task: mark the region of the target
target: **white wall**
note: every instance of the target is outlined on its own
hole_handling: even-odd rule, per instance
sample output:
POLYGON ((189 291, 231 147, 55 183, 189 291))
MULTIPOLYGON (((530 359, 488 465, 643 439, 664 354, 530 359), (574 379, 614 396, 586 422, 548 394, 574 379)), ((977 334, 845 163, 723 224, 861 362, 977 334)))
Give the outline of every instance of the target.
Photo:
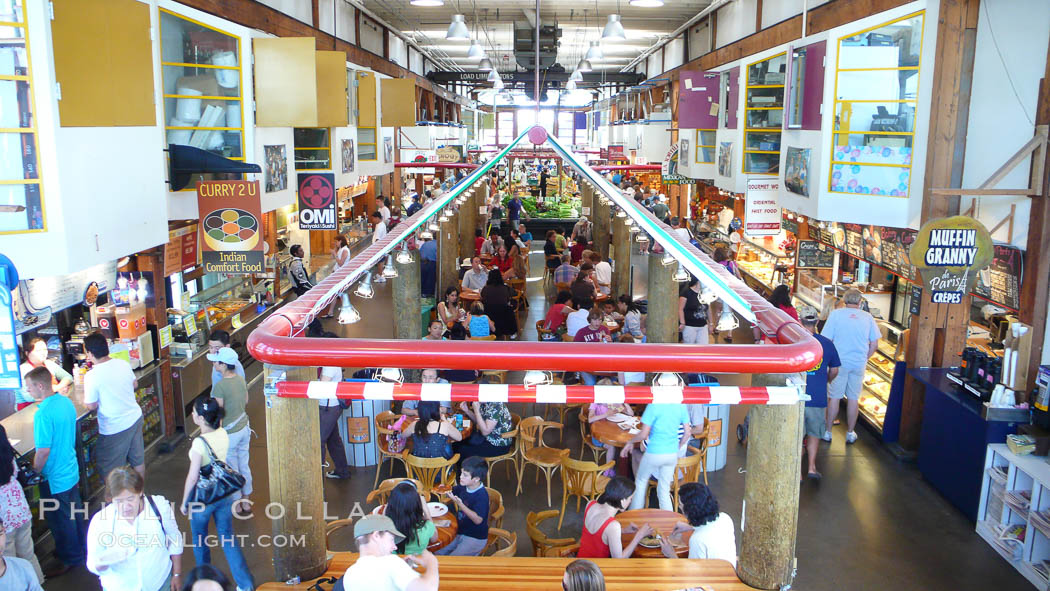
POLYGON ((716 47, 722 47, 749 35, 755 32, 755 15, 757 8, 757 0, 737 0, 717 9, 716 47))
POLYGON ((684 37, 680 36, 672 40, 663 48, 664 56, 664 72, 680 66, 683 62, 684 54, 684 37))
MULTIPOLYGON (((804 0, 777 0, 770 2, 763 2, 762 28, 766 28, 802 13, 804 0)), ((818 6, 826 3, 831 0, 806 0, 807 9, 811 11, 818 6)))
POLYGON ((687 33, 689 36, 689 54, 688 58, 690 61, 696 59, 709 52, 711 40, 710 34, 711 30, 709 23, 705 18, 705 20, 691 27, 687 33))
MULTIPOLYGON (((265 154, 264 145, 284 145, 286 157, 288 161, 288 181, 286 190, 269 193, 265 192, 265 175, 252 175, 259 177, 261 190, 261 209, 264 213, 295 202, 296 198, 296 188, 294 164, 294 140, 292 127, 277 128, 269 127, 256 129, 253 153, 254 158, 253 162, 258 163, 265 169, 265 154)), ((337 152, 333 147, 333 158, 337 152)))
POLYGON ((646 67, 645 71, 647 75, 647 79, 653 77, 663 72, 662 59, 663 49, 660 49, 649 56, 646 60, 646 67))
POLYGON ((662 162, 671 146, 671 132, 669 131, 670 123, 665 121, 647 123, 630 126, 636 128, 636 133, 640 140, 640 147, 637 152, 638 156, 646 159, 649 163, 654 164, 662 162))
POLYGON ((256 0, 260 3, 271 7, 296 19, 313 26, 312 19, 312 6, 311 2, 302 0, 256 0))
POLYGON ((364 49, 380 56, 384 55, 383 46, 383 27, 371 19, 362 14, 360 18, 360 46, 364 49))
POLYGON ((415 49, 410 49, 410 60, 409 69, 414 73, 421 75, 425 75, 423 64, 423 55, 415 49))
POLYGON ((408 68, 408 46, 401 38, 392 34, 389 37, 389 60, 402 67, 408 68))
POLYGON ((318 16, 319 20, 319 29, 340 39, 353 43, 355 39, 355 27, 356 23, 355 8, 344 0, 319 0, 318 16))
MULTIPOLYGON (((985 0, 980 7, 962 187, 971 188, 979 186, 1034 134, 1032 122, 1036 110, 1039 81, 1045 72, 1046 52, 1050 30, 1050 4, 1045 0, 985 0), (1016 98, 1011 88, 1011 80, 1018 93, 1016 98), (996 41, 1002 54, 1002 61, 995 47, 996 41)), ((1011 204, 1016 205, 1013 236, 1009 236, 1008 223, 992 236, 996 241, 1010 243, 1023 249, 1026 245, 1030 204, 1029 197, 992 196, 980 199, 977 206, 978 218, 989 230, 1010 214, 1011 204)), ((1003 188, 1023 188, 1028 186, 1031 158, 1027 158, 996 186, 1003 188)), ((966 198, 962 204, 962 210, 968 209, 972 201, 966 198)))
POLYGON ((335 178, 335 187, 342 187, 356 185, 361 174, 360 172, 361 168, 356 153, 358 144, 357 137, 357 127, 350 126, 337 128, 332 129, 333 144, 332 145, 332 161, 331 165, 335 178), (342 160, 342 141, 346 139, 354 141, 354 171, 347 173, 343 173, 342 160))

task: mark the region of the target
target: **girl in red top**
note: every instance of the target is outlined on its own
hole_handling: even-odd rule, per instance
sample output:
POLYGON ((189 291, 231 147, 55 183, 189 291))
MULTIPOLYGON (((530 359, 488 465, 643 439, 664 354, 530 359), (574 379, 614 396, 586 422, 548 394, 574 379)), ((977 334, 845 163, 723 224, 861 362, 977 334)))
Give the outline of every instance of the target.
POLYGON ((543 327, 547 330, 554 332, 564 332, 563 330, 567 316, 575 310, 568 304, 572 298, 570 291, 562 290, 556 295, 556 303, 548 310, 543 327))
POLYGON ((493 257, 490 262, 491 267, 499 270, 504 279, 507 279, 508 271, 512 269, 513 265, 513 258, 509 255, 505 246, 500 246, 495 257, 493 257))
POLYGON ((620 524, 616 521, 615 516, 629 506, 635 490, 634 482, 622 476, 618 476, 609 481, 604 491, 596 501, 592 501, 586 506, 580 540, 580 547, 577 553, 577 558, 629 558, 642 538, 651 534, 653 530, 649 524, 643 524, 626 548, 622 547, 622 534, 631 532, 621 528, 620 524))
POLYGON ((799 321, 799 315, 792 303, 790 287, 784 284, 780 284, 774 289, 769 299, 770 303, 791 317, 796 321, 799 321))
POLYGON ((475 245, 475 252, 474 256, 481 256, 481 249, 485 241, 483 234, 483 229, 477 228, 475 232, 475 237, 474 241, 475 245))

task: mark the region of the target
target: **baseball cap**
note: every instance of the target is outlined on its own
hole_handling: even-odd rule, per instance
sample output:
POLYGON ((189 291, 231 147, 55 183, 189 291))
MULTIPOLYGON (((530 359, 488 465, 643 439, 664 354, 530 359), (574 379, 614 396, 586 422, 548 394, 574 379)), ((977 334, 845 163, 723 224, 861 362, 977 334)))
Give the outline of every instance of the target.
POLYGON ((393 534, 395 538, 395 542, 399 543, 405 539, 405 536, 399 532, 391 519, 384 515, 377 515, 373 514, 360 518, 354 525, 354 537, 358 538, 362 536, 366 536, 376 532, 389 532, 393 534))
POLYGON ((814 308, 810 306, 802 306, 798 309, 799 319, 804 322, 816 322, 819 318, 819 312, 814 308))
POLYGON ((230 365, 235 364, 238 360, 238 355, 232 348, 226 347, 220 348, 216 354, 208 354, 207 359, 214 362, 218 361, 230 365))
POLYGON ((464 267, 471 267, 472 265, 471 258, 469 257, 464 257, 461 266, 464 267))

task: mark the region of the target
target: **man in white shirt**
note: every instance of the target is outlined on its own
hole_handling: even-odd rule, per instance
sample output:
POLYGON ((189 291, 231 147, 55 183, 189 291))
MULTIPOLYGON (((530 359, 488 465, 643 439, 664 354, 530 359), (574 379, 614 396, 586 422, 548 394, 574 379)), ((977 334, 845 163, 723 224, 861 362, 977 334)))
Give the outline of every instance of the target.
POLYGON ((381 515, 368 515, 359 519, 354 525, 354 534, 359 553, 357 561, 348 568, 342 579, 344 589, 348 591, 437 591, 439 586, 438 560, 427 550, 420 555, 402 558, 395 554, 397 544, 406 537, 396 529, 391 518, 381 515), (426 570, 421 574, 413 570, 412 564, 419 564, 426 570))
POLYGON ((473 257, 471 261, 471 268, 464 273, 462 280, 462 285, 464 289, 470 289, 480 291, 485 285, 487 281, 488 273, 484 268, 479 257, 473 257))
MULTIPOLYGON (((371 219, 373 223, 372 245, 385 238, 388 234, 387 225, 380 211, 376 211, 371 214, 371 219)), ((385 264, 385 259, 381 259, 374 269, 373 281, 377 283, 384 283, 385 279, 382 274, 385 264)))
POLYGON ((566 317, 566 332, 570 337, 574 337, 579 330, 589 325, 587 318, 593 305, 590 300, 583 302, 576 300, 574 303, 577 309, 566 317))
POLYGON ((386 199, 381 195, 376 197, 376 211, 380 213, 382 217, 382 220, 385 225, 388 225, 391 215, 390 209, 386 204, 386 199))
MULTIPOLYGON (((339 431, 339 424, 343 409, 338 399, 332 398, 319 399, 319 416, 322 466, 327 467, 325 460, 325 447, 334 464, 334 470, 326 471, 325 477, 333 479, 350 479, 350 472, 346 457, 344 444, 339 431)), ((321 367, 320 372, 320 380, 326 382, 333 382, 337 383, 343 381, 343 371, 341 367, 321 367)), ((322 336, 330 338, 337 338, 336 334, 327 331, 322 336)))
POLYGON ((598 284, 598 288, 601 293, 607 295, 611 294, 611 283, 612 269, 610 264, 606 261, 597 253, 592 253, 590 259, 594 267, 594 276, 598 284))
POLYGON ((881 332, 874 318, 861 308, 863 297, 857 289, 849 289, 844 296, 845 307, 831 311, 820 334, 832 341, 838 353, 841 364, 838 374, 828 386, 828 402, 824 440, 831 442, 831 428, 839 409, 839 403, 843 398, 847 398, 847 443, 854 443, 857 439, 855 428, 858 415, 858 400, 862 387, 868 359, 875 353, 881 332))
POLYGON ((101 333, 95 332, 83 338, 88 361, 94 366, 84 377, 84 403, 87 410, 97 410, 99 434, 95 450, 95 460, 103 482, 112 469, 128 463, 144 477, 143 413, 135 397, 136 379, 129 363, 121 359, 110 358, 108 342, 101 333))

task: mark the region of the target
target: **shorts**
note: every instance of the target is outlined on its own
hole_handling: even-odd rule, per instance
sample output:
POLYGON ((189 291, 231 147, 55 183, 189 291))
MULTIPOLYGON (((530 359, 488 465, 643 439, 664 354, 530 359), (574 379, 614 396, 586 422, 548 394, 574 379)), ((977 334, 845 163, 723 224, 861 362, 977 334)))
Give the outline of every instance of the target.
POLYGON ((854 369, 840 368, 837 377, 828 385, 828 394, 829 398, 836 399, 846 398, 850 400, 857 400, 861 391, 866 368, 863 367, 854 369))
POLYGON ((131 427, 115 434, 107 435, 99 434, 95 450, 95 460, 103 481, 111 470, 126 464, 134 467, 144 465, 143 419, 140 417, 131 427))
POLYGON ((821 438, 825 432, 826 426, 825 419, 826 411, 826 407, 805 407, 804 412, 804 432, 806 436, 821 438))

